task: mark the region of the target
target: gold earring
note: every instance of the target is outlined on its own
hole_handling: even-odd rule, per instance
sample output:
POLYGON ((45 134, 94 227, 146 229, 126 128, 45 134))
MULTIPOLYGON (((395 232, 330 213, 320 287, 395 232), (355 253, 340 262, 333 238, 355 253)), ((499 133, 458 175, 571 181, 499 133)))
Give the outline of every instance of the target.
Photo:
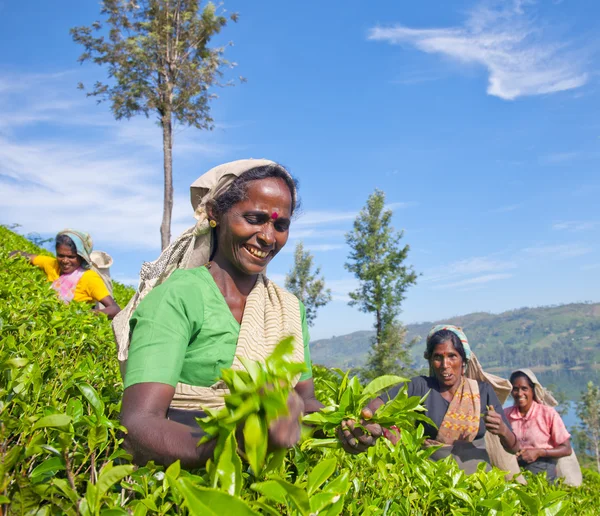
POLYGON ((217 226, 217 222, 215 220, 211 220, 210 219, 209 224, 211 228, 215 228, 217 226))

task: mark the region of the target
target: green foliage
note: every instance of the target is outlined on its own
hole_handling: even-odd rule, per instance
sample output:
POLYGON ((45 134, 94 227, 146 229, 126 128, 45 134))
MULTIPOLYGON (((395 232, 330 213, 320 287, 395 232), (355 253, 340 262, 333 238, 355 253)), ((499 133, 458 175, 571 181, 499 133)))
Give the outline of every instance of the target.
POLYGON ((410 286, 416 283, 417 276, 412 267, 405 264, 409 249, 409 245, 401 246, 402 231, 396 233, 391 225, 392 211, 385 208, 385 193, 377 189, 368 199, 366 205, 359 214, 354 223, 353 230, 346 235, 346 240, 351 249, 345 268, 354 274, 360 282, 359 288, 350 294, 350 305, 357 306, 361 311, 375 314, 375 335, 363 375, 372 378, 385 374, 400 374, 411 365, 409 350, 410 346, 405 344, 405 331, 397 320, 406 291, 410 286))
POLYGON ((213 121, 210 114, 211 87, 218 85, 222 74, 222 67, 233 65, 223 58, 224 47, 209 47, 210 39, 220 32, 229 19, 236 21, 238 16, 219 14, 214 4, 208 3, 202 8, 200 0, 182 0, 174 3, 161 0, 141 0, 137 2, 118 0, 102 0, 101 14, 105 22, 95 22, 90 26, 82 26, 71 29, 73 40, 85 49, 79 59, 81 63, 89 61, 108 68, 109 83, 96 82, 88 95, 110 101, 116 119, 129 118, 138 114, 148 116, 153 113, 173 115, 177 122, 201 129, 211 129, 213 121))
POLYGON ((100 13, 104 21, 70 29, 73 40, 85 48, 79 59, 81 63, 89 61, 107 68, 108 82, 96 82, 88 95, 98 98, 98 102, 109 101, 116 119, 129 118, 139 114, 156 116, 162 128, 163 140, 165 190, 161 234, 162 249, 166 249, 171 239, 171 219, 173 203, 172 156, 173 122, 201 129, 213 129, 210 102, 215 96, 213 88, 222 85, 223 68, 236 65, 223 59, 224 47, 209 47, 210 40, 219 33, 229 20, 237 22, 237 14, 226 15, 210 2, 203 6, 201 0, 102 0, 100 13))
MULTIPOLYGON (((120 446, 123 431, 118 422, 122 386, 110 325, 105 317, 93 314, 84 304, 59 302, 40 271, 20 259, 7 259, 8 251, 18 247, 34 254, 41 251, 16 234, 0 227, 0 483, 0 503, 3 514, 131 515, 200 514, 336 515, 340 514, 401 515, 596 514, 600 501, 600 475, 585 471, 585 484, 579 489, 548 485, 543 477, 531 478, 527 487, 505 481, 502 473, 497 470, 465 476, 451 459, 433 463, 427 459, 432 449, 422 449, 423 433, 406 421, 398 447, 381 438, 367 453, 356 456, 320 444, 332 439, 308 439, 290 451, 272 455, 268 449, 264 468, 259 467, 265 433, 256 431, 256 418, 261 426, 281 408, 289 379, 297 370, 281 353, 262 366, 246 363, 247 370, 225 374, 232 391, 226 410, 240 420, 255 419, 247 433, 253 442, 255 458, 246 460, 237 453, 237 436, 217 413, 205 423, 228 436, 209 468, 191 472, 182 471, 177 462, 165 469, 150 463, 143 467, 135 467, 120 446), (245 416, 239 408, 253 398, 253 408, 245 416)), ((327 405, 333 405, 336 412, 348 400, 344 414, 355 414, 363 400, 399 380, 384 377, 363 388, 347 375, 315 367, 316 395, 327 405)), ((399 405, 388 404, 395 420, 421 415, 411 398, 400 397, 399 405)), ((384 424, 385 412, 376 413, 384 424)))
POLYGON ((299 299, 304 303, 306 310, 306 317, 308 325, 312 326, 316 317, 318 309, 331 301, 331 290, 325 288, 325 282, 323 277, 318 277, 321 269, 317 267, 314 272, 312 271, 313 263, 313 257, 309 252, 304 250, 302 241, 298 243, 295 250, 295 255, 294 264, 292 269, 285 279, 285 287, 299 299))
POLYGON ((577 404, 577 414, 581 422, 577 431, 576 440, 580 452, 591 457, 595 462, 597 471, 600 472, 600 388, 589 381, 586 392, 582 393, 581 399, 577 404))
MULTIPOLYGON (((337 378, 321 379, 318 383, 319 398, 325 406, 320 412, 311 414, 304 417, 304 421, 322 430, 328 435, 334 435, 334 430, 341 425, 344 420, 352 419, 359 422, 362 418, 361 411, 368 403, 372 399, 394 386, 407 381, 405 378, 391 375, 381 376, 373 380, 363 387, 357 377, 350 378, 349 373, 344 374, 337 369, 341 379, 338 383, 337 378)), ((417 422, 434 423, 424 415, 424 409, 421 404, 424 400, 417 397, 407 397, 407 386, 403 386, 396 397, 380 407, 369 419, 369 423, 377 423, 387 428, 394 425, 400 429, 409 431, 415 428, 417 422)))
MULTIPOLYGON (((600 381, 600 369, 589 370, 589 365, 600 362, 600 303, 579 303, 552 307, 524 308, 498 314, 476 313, 455 317, 447 320, 406 325, 408 341, 419 337, 421 344, 412 349, 412 357, 418 367, 424 367, 426 363, 423 358, 425 337, 433 325, 440 323, 453 323, 464 329, 475 352, 488 371, 494 367, 508 373, 519 367, 530 367, 555 368, 563 373, 564 379, 549 371, 541 380, 548 387, 552 382, 565 392, 570 400, 578 399, 588 380, 593 378, 597 385, 600 381), (587 368, 588 378, 576 371, 566 373, 569 368, 587 368)), ((311 342, 311 354, 315 362, 331 367, 360 367, 365 364, 374 332, 361 331, 346 335, 311 342)))

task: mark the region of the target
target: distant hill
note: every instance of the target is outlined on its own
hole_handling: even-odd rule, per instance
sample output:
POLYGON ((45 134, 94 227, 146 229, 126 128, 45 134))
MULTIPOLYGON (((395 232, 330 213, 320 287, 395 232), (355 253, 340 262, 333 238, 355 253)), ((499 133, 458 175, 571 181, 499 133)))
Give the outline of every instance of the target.
MULTIPOLYGON (((574 368, 600 364, 600 303, 579 303, 556 306, 533 308, 523 308, 498 314, 476 313, 451 318, 447 320, 407 325, 409 339, 416 337, 421 338, 412 350, 416 368, 425 367, 423 356, 426 335, 433 325, 443 323, 455 324, 463 328, 475 353, 486 368, 505 368, 529 366, 574 368)), ((374 331, 360 331, 345 335, 311 342, 311 355, 314 363, 345 369, 363 365, 367 357, 374 331)))

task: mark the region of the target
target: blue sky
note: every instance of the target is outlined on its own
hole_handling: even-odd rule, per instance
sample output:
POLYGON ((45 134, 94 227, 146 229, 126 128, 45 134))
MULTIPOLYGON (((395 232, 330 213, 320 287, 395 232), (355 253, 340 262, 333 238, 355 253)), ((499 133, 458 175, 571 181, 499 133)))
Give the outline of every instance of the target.
MULTIPOLYGON (((234 41, 227 54, 247 83, 219 90, 212 109, 217 126, 213 133, 181 128, 176 133, 174 169, 176 193, 173 234, 193 224, 188 192, 190 182, 217 163, 245 157, 266 157, 284 163, 300 180, 303 211, 292 226, 289 244, 270 266, 269 273, 278 282, 290 268, 295 241, 301 239, 312 252, 334 294, 334 301, 321 311, 312 332, 315 339, 371 328, 372 318, 347 305, 347 294, 357 283, 343 268, 348 252, 343 235, 374 188, 385 190, 396 228, 405 230, 404 241, 412 246, 408 260, 421 275, 417 285, 408 291, 402 316, 404 322, 434 320, 476 311, 496 312, 522 307, 600 299, 600 211, 597 200, 600 193, 600 98, 598 64, 600 5, 592 0, 469 2, 275 2, 227 1, 226 9, 240 12, 240 22, 227 27, 218 42, 234 41)), ((162 193, 161 135, 153 120, 113 121, 108 105, 99 105, 76 89, 76 84, 105 78, 102 68, 75 62, 81 51, 70 39, 68 28, 97 20, 99 3, 65 0, 59 4, 38 0, 25 4, 0 0, 0 96, 0 223, 22 223, 22 231, 50 235, 67 226, 91 232, 97 247, 114 256, 113 278, 135 282, 141 262, 158 256, 162 193)))

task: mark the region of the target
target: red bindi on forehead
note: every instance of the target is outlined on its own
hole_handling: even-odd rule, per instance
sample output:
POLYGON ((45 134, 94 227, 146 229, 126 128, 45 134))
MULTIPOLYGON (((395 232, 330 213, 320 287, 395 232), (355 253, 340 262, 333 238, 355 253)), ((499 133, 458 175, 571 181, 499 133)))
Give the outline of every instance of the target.
POLYGON ((279 216, 277 212, 274 212, 271 214, 271 218, 274 220, 276 220, 279 216))

